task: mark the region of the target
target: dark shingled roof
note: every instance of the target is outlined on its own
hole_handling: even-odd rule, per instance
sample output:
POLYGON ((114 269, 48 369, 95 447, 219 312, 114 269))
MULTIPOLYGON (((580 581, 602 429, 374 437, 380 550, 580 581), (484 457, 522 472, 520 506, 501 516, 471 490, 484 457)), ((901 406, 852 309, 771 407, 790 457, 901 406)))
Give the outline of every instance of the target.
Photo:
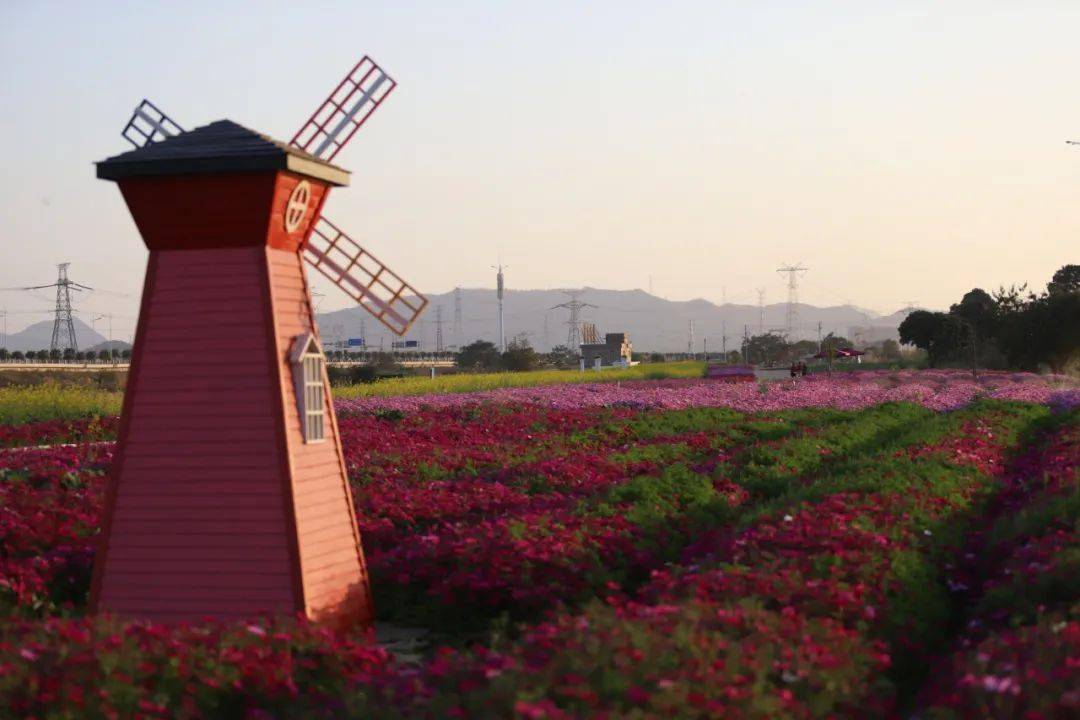
POLYGON ((97 162, 97 178, 114 180, 140 176, 287 170, 321 179, 335 185, 348 185, 349 172, 301 150, 227 120, 220 120, 184 133, 97 162))

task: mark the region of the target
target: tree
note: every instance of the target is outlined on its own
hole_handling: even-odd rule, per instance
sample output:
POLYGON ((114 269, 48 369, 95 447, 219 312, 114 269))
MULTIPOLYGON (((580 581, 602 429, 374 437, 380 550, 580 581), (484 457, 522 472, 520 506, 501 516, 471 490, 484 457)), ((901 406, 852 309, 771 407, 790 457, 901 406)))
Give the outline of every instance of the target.
POLYGON ((477 370, 497 370, 500 365, 500 353, 492 342, 478 340, 460 349, 462 350, 456 355, 456 363, 459 368, 477 370))
POLYGON ((20 360, 24 359, 25 355, 22 351, 14 351, 12 354, 12 359, 16 360, 20 360))
POLYGON ((781 335, 773 333, 768 333, 751 337, 746 344, 745 354, 749 362, 773 362, 785 359, 789 343, 781 335))
POLYGON ((818 350, 818 345, 815 341, 807 340, 800 340, 789 346, 786 356, 786 359, 793 361, 815 354, 818 350))
POLYGON ((1035 370, 1044 362, 1053 372, 1061 372, 1080 358, 1080 292, 1066 292, 1059 290, 1039 297, 1032 297, 1018 309, 1003 315, 1000 326, 999 341, 1008 363, 1012 367, 1035 370))
POLYGON ((130 360, 132 353, 131 349, 129 348, 121 351, 121 357, 126 360, 130 360))
POLYGON ((1062 267, 1054 273, 1047 287, 1047 294, 1051 296, 1080 292, 1080 265, 1069 264, 1062 267))
POLYGON ((62 356, 65 361, 72 361, 76 359, 76 351, 72 348, 68 347, 63 350, 62 356))
POLYGON ((929 365, 933 367, 958 354, 969 343, 970 331, 965 321, 958 317, 944 313, 918 310, 911 313, 899 326, 900 341, 905 344, 910 344, 926 351, 929 365))
POLYGON ((742 357, 739 351, 735 350, 732 350, 727 352, 726 361, 729 364, 740 364, 742 361, 742 357))
POLYGON ((561 368, 571 368, 576 365, 579 355, 566 345, 556 345, 545 355, 545 361, 549 364, 561 368))
POLYGON ((853 347, 853 342, 843 336, 836 335, 830 331, 822 340, 821 345, 821 349, 826 352, 831 352, 835 354, 836 350, 843 348, 849 348, 853 347))
POLYGON ((998 319, 998 304, 992 296, 981 289, 975 288, 964 295, 960 302, 950 307, 949 314, 957 317, 967 322, 974 330, 980 338, 990 338, 996 335, 998 319))
POLYGON ((525 337, 512 339, 501 358, 503 367, 508 370, 518 372, 533 370, 537 368, 540 360, 539 356, 531 346, 525 337))
POLYGON ((97 356, 99 360, 106 361, 110 359, 110 355, 109 350, 103 349, 98 351, 97 356))
POLYGON ((55 361, 59 361, 62 356, 61 351, 55 348, 47 352, 49 353, 47 356, 50 360, 55 361))
POLYGON ((900 346, 898 342, 890 338, 885 340, 882 344, 881 349, 881 354, 884 359, 891 361, 900 360, 902 356, 900 346))
POLYGON ((0 361, 5 361, 9 359, 10 355, 9 351, 5 348, 0 348, 0 361))

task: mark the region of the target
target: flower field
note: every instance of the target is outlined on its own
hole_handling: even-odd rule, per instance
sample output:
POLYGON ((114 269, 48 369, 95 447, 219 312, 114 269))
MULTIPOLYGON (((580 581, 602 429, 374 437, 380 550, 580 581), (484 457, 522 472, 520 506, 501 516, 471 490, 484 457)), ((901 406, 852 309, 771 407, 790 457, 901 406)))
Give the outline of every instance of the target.
POLYGON ((245 623, 168 626, 86 617, 85 603, 115 419, 72 419, 0 427, 0 526, 0 717, 207 717, 508 718, 781 717, 1056 718, 1080 715, 1080 390, 1067 379, 997 373, 974 381, 960 372, 856 373, 762 386, 687 379, 490 390, 479 393, 338 400, 339 421, 382 634, 333 632, 288 618, 253 617, 245 623), (407 652, 380 640, 407 627, 422 640, 407 652))

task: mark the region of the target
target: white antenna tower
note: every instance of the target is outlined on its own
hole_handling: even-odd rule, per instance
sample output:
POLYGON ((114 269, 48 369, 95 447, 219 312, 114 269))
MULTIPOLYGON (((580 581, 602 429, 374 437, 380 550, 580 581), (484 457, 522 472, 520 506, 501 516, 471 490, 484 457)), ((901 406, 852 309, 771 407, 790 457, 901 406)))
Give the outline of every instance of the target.
POLYGON ((765 324, 764 320, 765 314, 765 303, 766 287, 757 287, 759 314, 759 335, 763 335, 765 324))
POLYGON ((443 322, 442 313, 443 307, 441 304, 436 307, 436 339, 435 337, 436 352, 440 353, 444 351, 443 332, 442 326, 443 322))
POLYGON ((460 346, 464 344, 463 331, 462 304, 462 295, 460 286, 454 289, 454 303, 453 332, 454 342, 460 346))
POLYGON ((504 271, 506 266, 500 265, 490 267, 497 270, 497 289, 498 311, 498 345, 500 352, 505 352, 506 348, 504 326, 504 308, 503 304, 504 296, 504 271))

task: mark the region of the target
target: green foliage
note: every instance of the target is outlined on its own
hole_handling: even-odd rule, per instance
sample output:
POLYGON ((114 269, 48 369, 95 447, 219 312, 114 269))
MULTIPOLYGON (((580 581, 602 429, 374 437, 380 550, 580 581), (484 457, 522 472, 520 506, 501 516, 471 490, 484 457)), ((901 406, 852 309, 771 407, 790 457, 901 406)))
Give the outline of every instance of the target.
POLYGON ((572 349, 565 345, 556 345, 548 353, 543 356, 544 363, 553 367, 560 369, 572 369, 576 367, 579 355, 572 349))
POLYGON ((745 344, 743 352, 748 362, 760 363, 779 362, 787 358, 789 344, 782 335, 771 332, 751 337, 745 344))
POLYGON ((506 351, 502 353, 501 364, 504 369, 513 372, 525 372, 537 369, 540 364, 540 357, 525 338, 516 338, 508 344, 506 351))
POLYGON ((899 326, 900 341, 926 350, 931 367, 953 361, 966 365, 971 362, 992 367, 1004 364, 1011 368, 1036 370, 1043 364, 1055 372, 1062 372, 1080 360, 1080 265, 1067 265, 1056 271, 1045 294, 1037 295, 1027 291, 1026 286, 1001 288, 992 295, 979 288, 970 291, 946 313, 919 310, 911 313, 899 326))
POLYGON ((456 362, 459 368, 474 370, 497 370, 500 366, 500 354, 496 346, 488 341, 478 340, 463 347, 457 355, 456 362))

